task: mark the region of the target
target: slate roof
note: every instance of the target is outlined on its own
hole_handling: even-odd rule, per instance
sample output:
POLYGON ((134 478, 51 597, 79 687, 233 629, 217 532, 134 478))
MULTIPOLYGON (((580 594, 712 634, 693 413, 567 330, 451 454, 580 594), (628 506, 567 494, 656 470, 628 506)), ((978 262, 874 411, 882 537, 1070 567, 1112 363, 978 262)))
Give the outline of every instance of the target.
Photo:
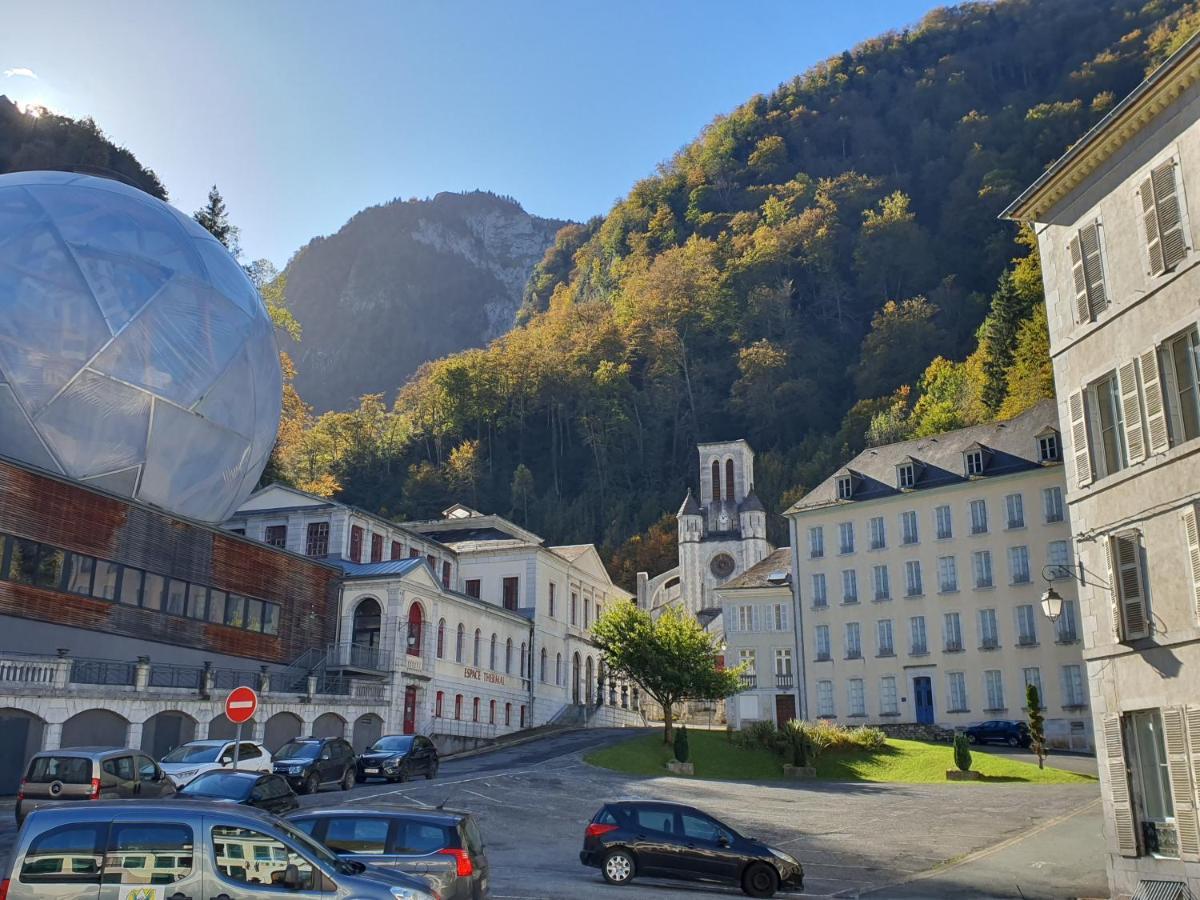
POLYGON ((702 509, 689 488, 686 497, 676 516, 693 515, 702 515, 702 509))
POLYGON ((1037 437, 1050 429, 1058 430, 1057 406, 1054 400, 1043 400, 1026 412, 1008 421, 988 423, 938 435, 910 440, 865 450, 816 487, 786 512, 792 514, 815 509, 889 497, 902 493, 898 488, 896 466, 910 458, 917 463, 915 484, 911 491, 918 491, 1061 464, 1063 449, 1060 439, 1058 462, 1041 463, 1037 437), (977 444, 987 451, 983 474, 967 479, 962 453, 977 444), (852 500, 838 500, 837 480, 849 473, 854 479, 852 500))
POLYGON ((739 511, 746 512, 751 512, 756 511, 765 512, 765 508, 752 488, 739 506, 739 511))
POLYGON ((774 587, 782 587, 790 583, 791 573, 791 547, 782 547, 775 550, 765 558, 737 577, 718 587, 719 592, 730 589, 774 587), (768 580, 769 576, 777 572, 785 572, 789 580, 785 582, 773 582, 768 580))
POLYGON ((342 568, 344 575, 348 578, 396 576, 405 574, 420 566, 427 565, 424 557, 411 557, 407 558, 370 563, 357 563, 350 561, 335 559, 329 560, 342 568))

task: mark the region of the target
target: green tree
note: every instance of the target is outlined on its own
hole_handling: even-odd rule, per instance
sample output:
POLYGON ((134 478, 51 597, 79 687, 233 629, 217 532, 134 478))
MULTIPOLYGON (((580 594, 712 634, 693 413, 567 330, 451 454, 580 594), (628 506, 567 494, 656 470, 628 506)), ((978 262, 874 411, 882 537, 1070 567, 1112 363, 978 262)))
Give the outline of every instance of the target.
POLYGON ((510 485, 510 494, 513 511, 520 510, 522 524, 527 526, 529 517, 529 504, 534 495, 534 479, 531 471, 524 463, 520 463, 514 470, 510 485))
POLYGON ((1053 371, 1049 350, 1049 336, 1045 304, 1038 303, 1030 316, 1019 325, 1011 364, 1006 374, 1005 398, 999 409, 999 419, 1011 418, 1030 408, 1038 402, 1055 396, 1053 371))
POLYGON ((689 759, 690 753, 688 738, 688 733, 685 725, 681 725, 677 730, 674 736, 673 754, 676 760, 681 763, 687 763, 689 759))
POLYGON ((984 372, 985 376, 983 401, 992 412, 998 411, 1005 397, 1007 382, 1007 374, 1012 364, 1017 341, 1017 336, 1021 323, 1031 315, 1041 297, 1030 297, 1018 290, 1011 271, 1006 271, 1001 277, 996 291, 992 296, 990 312, 985 322, 983 345, 985 352, 984 372))
POLYGON ((620 603, 610 607, 593 625, 593 639, 610 671, 622 674, 640 685, 643 691, 661 705, 664 711, 664 743, 671 744, 673 737, 674 710, 678 703, 691 699, 722 699, 739 691, 741 669, 718 669, 717 663, 718 650, 713 639, 688 612, 673 607, 667 608, 655 619, 646 611, 631 603, 620 603))
POLYGON ((972 762, 972 757, 967 737, 964 732, 956 732, 953 741, 953 751, 955 764, 960 771, 966 772, 970 770, 972 762))
POLYGON ((237 259, 241 254, 239 242, 239 229, 229 221, 225 202, 215 183, 209 191, 207 203, 193 214, 194 220, 208 231, 237 259))
POLYGON ((944 335, 935 320, 939 309, 923 297, 917 297, 899 302, 889 301, 873 317, 870 330, 862 344, 860 359, 854 375, 859 395, 864 397, 881 396, 904 384, 913 384, 927 363, 944 343, 944 335))
POLYGON ((1031 743, 1031 748, 1038 760, 1039 768, 1044 768, 1044 760, 1046 753, 1044 726, 1044 717, 1041 710, 1041 703, 1039 691, 1035 684, 1029 683, 1026 689, 1026 703, 1031 743))

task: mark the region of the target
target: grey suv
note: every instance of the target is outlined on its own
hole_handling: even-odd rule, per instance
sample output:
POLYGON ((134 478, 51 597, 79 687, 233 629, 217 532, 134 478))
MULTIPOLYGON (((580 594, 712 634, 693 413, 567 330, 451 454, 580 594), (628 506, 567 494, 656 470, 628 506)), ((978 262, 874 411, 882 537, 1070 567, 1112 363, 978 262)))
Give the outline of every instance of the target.
POLYGON ((30 815, 18 837, 11 869, 1 886, 7 887, 7 900, 74 900, 85 896, 190 898, 194 900, 224 897, 239 900, 278 900, 282 896, 336 900, 435 900, 436 895, 422 878, 342 860, 290 825, 265 813, 224 803, 157 801, 133 804, 117 801, 37 810, 30 815))
POLYGON ((94 747, 77 747, 40 752, 31 759, 19 789, 15 811, 18 825, 33 809, 76 801, 111 799, 158 799, 175 794, 174 784, 155 761, 140 751, 128 748, 94 747))

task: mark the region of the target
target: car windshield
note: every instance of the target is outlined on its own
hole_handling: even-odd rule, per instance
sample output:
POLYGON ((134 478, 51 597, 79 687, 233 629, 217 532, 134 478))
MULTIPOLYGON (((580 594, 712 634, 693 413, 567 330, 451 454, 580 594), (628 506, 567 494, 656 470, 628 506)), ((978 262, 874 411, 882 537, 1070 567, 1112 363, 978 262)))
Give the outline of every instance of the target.
POLYGON ((229 772, 217 771, 203 774, 182 788, 179 793, 187 795, 228 799, 241 801, 247 798, 257 779, 245 774, 241 775, 229 772))
POLYGON ((380 752, 398 752, 410 750, 414 740, 412 736, 392 736, 382 738, 374 743, 369 749, 369 751, 380 752))
POLYGON ((291 741, 283 746, 273 755, 273 759, 315 759, 320 751, 320 743, 313 741, 291 741))
POLYGON ((162 758, 162 763, 208 763, 217 761, 220 752, 224 745, 220 744, 214 745, 201 745, 185 744, 172 751, 162 758))
POLYGON ((322 864, 331 868, 343 874, 354 874, 362 870, 361 866, 340 859, 327 848, 291 824, 279 819, 276 823, 285 834, 303 850, 322 864))

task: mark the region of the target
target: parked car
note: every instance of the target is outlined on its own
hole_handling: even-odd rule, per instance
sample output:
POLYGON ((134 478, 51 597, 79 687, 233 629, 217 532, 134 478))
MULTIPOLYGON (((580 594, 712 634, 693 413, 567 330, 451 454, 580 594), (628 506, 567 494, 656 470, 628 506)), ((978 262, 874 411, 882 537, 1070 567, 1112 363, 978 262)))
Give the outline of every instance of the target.
POLYGON ((34 809, 82 801, 109 799, 158 799, 175 794, 175 785, 150 757, 135 749, 104 747, 77 747, 37 753, 30 761, 20 785, 15 810, 18 825, 34 809))
POLYGON ((262 744, 245 740, 239 744, 231 740, 198 740, 186 743, 176 748, 162 758, 161 767, 179 788, 198 775, 208 771, 233 767, 235 745, 238 749, 238 769, 267 772, 272 770, 271 755, 262 744))
POLYGON ((736 830, 692 806, 666 802, 632 801, 606 803, 587 824, 580 859, 584 865, 599 868, 608 884, 625 885, 639 875, 677 879, 713 881, 736 884, 751 897, 772 897, 780 887, 798 890, 803 888, 803 867, 795 857, 755 839, 740 835, 736 830))
POLYGON ((489 896, 489 867, 479 827, 469 812, 447 809, 388 807, 356 809, 307 809, 288 815, 288 821, 346 859, 429 877, 444 900, 480 900, 489 896))
POLYGON ((356 760, 353 750, 349 743, 340 738, 323 738, 310 737, 293 739, 273 754, 273 772, 286 778, 290 786, 299 793, 312 794, 325 785, 338 785, 344 790, 349 790, 355 782, 356 760))
POLYGON ((261 811, 226 803, 149 801, 145 803, 107 802, 33 811, 18 837, 10 868, 0 886, 0 894, 10 900, 49 900, 53 898, 126 895, 126 886, 141 886, 145 896, 202 898, 224 896, 245 900, 279 900, 282 890, 311 892, 301 896, 353 897, 365 900, 435 900, 436 896, 426 880, 397 871, 372 868, 341 859, 286 822, 261 811))
POLYGON ((963 730, 970 743, 987 743, 996 742, 1005 743, 1013 747, 1028 747, 1031 743, 1031 736, 1027 725, 1024 721, 1012 720, 991 720, 973 724, 963 730))
POLYGON ((235 771, 218 769, 200 775, 179 790, 175 797, 185 799, 226 800, 260 809, 279 815, 299 808, 298 798, 285 779, 281 776, 270 773, 235 771))
POLYGON ((370 778, 383 778, 389 782, 404 782, 414 775, 420 774, 431 780, 437 774, 439 763, 438 749, 429 738, 421 735, 388 735, 381 738, 359 756, 357 767, 357 781, 361 783, 370 778))

